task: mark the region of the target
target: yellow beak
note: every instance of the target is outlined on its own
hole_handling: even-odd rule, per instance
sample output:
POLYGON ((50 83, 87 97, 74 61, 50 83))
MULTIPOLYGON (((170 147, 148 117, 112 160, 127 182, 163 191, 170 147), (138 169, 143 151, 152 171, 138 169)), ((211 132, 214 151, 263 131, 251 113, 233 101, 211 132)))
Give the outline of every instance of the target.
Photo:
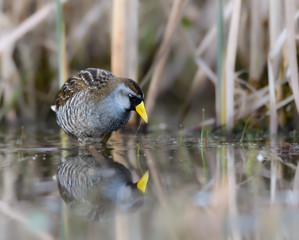
POLYGON ((146 112, 145 110, 144 103, 143 101, 138 105, 136 107, 136 111, 147 124, 148 122, 148 117, 146 112))
POLYGON ((141 178, 138 182, 137 184, 137 188, 141 191, 143 192, 141 193, 145 193, 147 184, 149 177, 149 173, 147 170, 146 172, 141 178))

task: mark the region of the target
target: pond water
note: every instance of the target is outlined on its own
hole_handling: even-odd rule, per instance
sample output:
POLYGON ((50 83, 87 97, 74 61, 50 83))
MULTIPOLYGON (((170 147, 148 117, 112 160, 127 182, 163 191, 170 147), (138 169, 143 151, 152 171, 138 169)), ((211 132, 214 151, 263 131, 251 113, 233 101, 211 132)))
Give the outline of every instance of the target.
POLYGON ((228 142, 211 135, 202 145, 198 142, 200 135, 183 136, 162 131, 137 135, 126 133, 116 134, 107 147, 95 144, 80 148, 75 141, 60 136, 58 128, 51 128, 43 132, 26 128, 13 131, 4 130, 0 136, 0 223, 1 239, 183 239, 296 239, 299 235, 299 169, 298 165, 299 147, 295 139, 281 138, 275 139, 257 138, 249 142, 232 141, 228 142), (145 171, 149 171, 149 178, 145 195, 135 186, 145 171))

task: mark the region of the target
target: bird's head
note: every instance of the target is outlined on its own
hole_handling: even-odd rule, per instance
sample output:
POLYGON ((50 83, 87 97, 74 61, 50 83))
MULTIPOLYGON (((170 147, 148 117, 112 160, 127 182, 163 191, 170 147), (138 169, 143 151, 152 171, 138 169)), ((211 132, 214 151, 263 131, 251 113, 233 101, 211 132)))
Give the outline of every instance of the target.
POLYGON ((144 102, 144 95, 141 89, 138 84, 134 81, 130 79, 126 78, 121 78, 121 80, 122 84, 120 84, 119 89, 119 94, 121 101, 126 109, 129 111, 133 110, 137 112, 146 123, 148 123, 148 117, 145 109, 144 102))

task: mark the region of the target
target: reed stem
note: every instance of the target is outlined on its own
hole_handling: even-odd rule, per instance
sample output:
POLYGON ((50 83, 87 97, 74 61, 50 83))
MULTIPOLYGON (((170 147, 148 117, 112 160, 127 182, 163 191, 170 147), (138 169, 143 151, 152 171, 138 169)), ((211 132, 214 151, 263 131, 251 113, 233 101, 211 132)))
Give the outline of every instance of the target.
POLYGON ((234 82, 235 76, 235 65, 236 57, 237 45, 239 26, 240 18, 241 4, 241 0, 234 0, 233 12, 231 20, 229 34, 228 38, 227 51, 225 66, 226 96, 226 129, 227 133, 231 133, 234 125, 234 96, 235 86, 234 82))
POLYGON ((67 78, 67 68, 66 51, 65 36, 65 32, 63 18, 62 7, 61 0, 56 0, 56 29, 57 33, 58 53, 58 76, 59 84, 60 88, 63 85, 67 78))
POLYGON ((223 46, 223 0, 218 0, 218 6, 217 11, 218 9, 217 28, 217 85, 215 86, 216 94, 216 102, 215 100, 216 105, 215 110, 216 108, 216 125, 219 126, 225 123, 225 92, 223 86, 224 86, 223 69, 223 59, 224 55, 223 46))

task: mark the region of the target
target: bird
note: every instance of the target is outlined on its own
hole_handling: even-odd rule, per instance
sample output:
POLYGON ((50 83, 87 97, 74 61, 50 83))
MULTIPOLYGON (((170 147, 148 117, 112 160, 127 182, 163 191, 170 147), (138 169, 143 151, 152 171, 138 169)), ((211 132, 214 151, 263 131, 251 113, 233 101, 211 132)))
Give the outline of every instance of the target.
POLYGON ((144 94, 140 87, 136 82, 129 78, 115 76, 109 71, 98 68, 87 68, 71 76, 63 85, 58 93, 55 105, 50 107, 56 114, 56 120, 61 129, 68 135, 78 140, 81 145, 85 145, 87 140, 96 140, 102 143, 106 143, 110 139, 112 132, 116 131, 124 126, 129 120, 132 111, 136 111, 147 124, 148 118, 144 104, 144 94))

